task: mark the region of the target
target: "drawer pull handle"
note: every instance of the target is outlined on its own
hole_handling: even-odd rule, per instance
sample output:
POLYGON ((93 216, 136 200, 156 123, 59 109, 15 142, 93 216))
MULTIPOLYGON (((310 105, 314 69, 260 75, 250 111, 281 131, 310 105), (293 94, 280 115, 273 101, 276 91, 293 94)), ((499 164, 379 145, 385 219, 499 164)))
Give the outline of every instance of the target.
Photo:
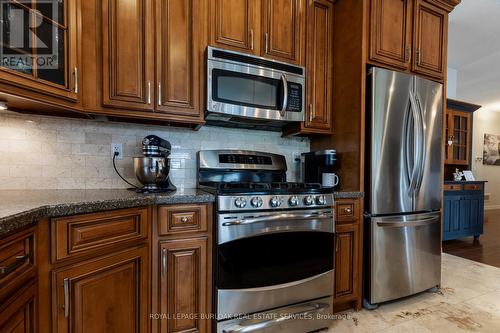
POLYGON ((162 260, 162 276, 166 274, 167 266, 167 249, 163 248, 165 249, 162 249, 161 262, 162 260))
POLYGON ((27 255, 23 255, 21 256, 17 256, 15 262, 7 266, 4 266, 0 267, 0 276, 6 275, 7 274, 15 270, 24 264, 25 260, 30 256, 27 255))
POLYGON ((182 223, 187 223, 189 221, 188 217, 182 217, 181 220, 182 223))
POLYGON ((64 311, 64 315, 67 319, 69 316, 69 278, 65 278, 63 281, 64 295, 64 307, 63 305, 64 311))
POLYGON ((352 209, 350 208, 345 208, 344 211, 346 214, 351 214, 352 213, 352 209))

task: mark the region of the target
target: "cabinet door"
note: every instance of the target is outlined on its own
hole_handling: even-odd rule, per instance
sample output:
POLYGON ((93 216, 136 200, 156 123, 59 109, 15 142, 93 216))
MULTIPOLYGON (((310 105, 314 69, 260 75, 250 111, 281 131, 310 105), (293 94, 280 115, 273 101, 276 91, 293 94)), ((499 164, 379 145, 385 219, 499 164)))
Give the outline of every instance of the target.
POLYGON ((207 10, 207 0, 165 0, 156 2, 157 24, 157 58, 156 110, 167 113, 173 117, 178 116, 187 116, 202 118, 202 93, 204 85, 204 70, 203 66, 204 52, 206 48, 206 33, 208 17, 207 10))
POLYGON ((460 210, 461 196, 448 193, 444 193, 444 198, 443 229, 443 240, 453 239, 454 235, 453 234, 460 231, 460 210))
POLYGON ((137 110, 153 110, 154 84, 153 77, 154 73, 153 34, 153 20, 151 13, 152 0, 103 0, 102 5, 102 87, 103 102, 104 106, 137 110))
POLYGON ((414 27, 414 39, 413 43, 414 47, 415 55, 413 59, 413 71, 417 73, 428 75, 440 80, 443 79, 446 61, 446 57, 448 26, 448 13, 444 10, 424 0, 415 0, 414 27))
POLYGON ((164 333, 183 332, 208 332, 210 322, 201 318, 207 311, 207 291, 208 287, 207 264, 207 250, 208 238, 197 238, 166 241, 160 244, 160 275, 160 288, 159 292, 160 306, 160 313, 165 314, 169 320, 161 320, 160 325, 160 332, 164 333))
POLYGON ((218 47, 227 48, 232 50, 260 55, 259 39, 260 33, 260 6, 261 0, 211 0, 211 44, 218 47))
POLYGON ((53 273, 53 284, 52 288, 55 292, 53 299, 53 309, 54 325, 58 333, 68 332, 79 333, 91 332, 96 333, 116 332, 127 333, 147 332, 148 320, 148 259, 147 248, 143 246, 125 251, 118 254, 64 268, 53 273))
POLYGON ((335 279, 334 294, 335 302, 345 301, 351 299, 355 299, 357 296, 357 288, 359 276, 358 268, 359 258, 358 252, 359 232, 359 226, 356 224, 337 225, 335 244, 335 279))
POLYGON ((3 31, 1 52, 2 62, 0 68, 0 80, 20 88, 19 93, 22 97, 24 89, 51 95, 55 97, 74 102, 78 100, 79 87, 78 74, 78 39, 77 35, 78 23, 77 19, 78 15, 77 0, 63 0, 50 2, 39 0, 33 0, 31 4, 27 5, 17 1, 2 1, 2 13, 6 19, 1 22, 3 31), (28 6, 36 6, 36 16, 28 6))
POLYGON ((36 322, 37 315, 36 314, 36 284, 30 284, 29 286, 23 288, 9 299, 5 301, 2 301, 0 308, 0 332, 5 333, 37 333, 36 322))
POLYGON ((409 69, 410 65, 411 47, 411 22, 412 0, 371 0, 370 20, 370 42, 369 53, 370 59, 390 66, 394 66, 403 69, 409 69))
POLYGON ((332 126, 333 82, 333 49, 334 19, 334 4, 328 0, 313 0, 307 8, 307 39, 306 58, 307 84, 307 95, 308 107, 306 113, 305 127, 312 129, 318 129, 318 132, 331 132, 332 126))
POLYGON ((263 0, 262 45, 263 45, 262 56, 279 60, 291 63, 301 64, 302 58, 303 46, 302 48, 303 39, 302 35, 305 16, 305 11, 304 0, 263 0))
POLYGON ((470 159, 470 140, 471 122, 470 113, 457 111, 453 111, 448 113, 451 118, 450 125, 450 129, 451 139, 453 143, 451 149, 451 155, 448 159, 452 164, 459 165, 469 165, 470 159))

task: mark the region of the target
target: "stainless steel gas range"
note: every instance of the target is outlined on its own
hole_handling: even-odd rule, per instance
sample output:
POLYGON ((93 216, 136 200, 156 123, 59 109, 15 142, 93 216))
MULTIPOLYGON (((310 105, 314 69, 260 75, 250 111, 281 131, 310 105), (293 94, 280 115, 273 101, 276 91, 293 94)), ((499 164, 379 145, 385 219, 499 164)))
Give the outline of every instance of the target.
POLYGON ((215 331, 219 333, 244 332, 309 332, 329 327, 334 283, 334 229, 333 194, 319 184, 286 183, 286 161, 284 156, 259 152, 227 150, 212 150, 198 152, 198 183, 200 187, 217 195, 217 206, 215 212, 216 245, 214 251, 215 308, 217 319, 215 331))

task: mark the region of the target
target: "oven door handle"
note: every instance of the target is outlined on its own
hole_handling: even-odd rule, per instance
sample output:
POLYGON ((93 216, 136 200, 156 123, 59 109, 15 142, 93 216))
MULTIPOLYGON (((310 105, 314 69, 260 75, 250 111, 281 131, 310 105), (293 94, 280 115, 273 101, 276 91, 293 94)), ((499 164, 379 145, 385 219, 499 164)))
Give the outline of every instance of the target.
MULTIPOLYGON (((295 317, 302 317, 310 315, 321 312, 330 307, 330 305, 326 303, 310 303, 306 305, 311 308, 304 311, 291 312, 285 316, 281 316, 278 318, 250 324, 251 325, 244 325, 244 323, 235 325, 228 329, 223 329, 223 333, 244 333, 251 332, 264 329, 268 327, 282 323, 291 320, 296 320, 295 317)), ((304 307, 304 305, 299 305, 300 308, 304 307)))
POLYGON ((288 108, 288 82, 285 75, 282 72, 281 77, 281 79, 283 83, 283 99, 282 108, 280 112, 281 117, 285 117, 287 106, 288 108))
POLYGON ((222 226, 248 225, 251 224, 269 221, 272 221, 284 219, 298 219, 319 218, 324 219, 329 218, 333 218, 333 213, 317 212, 313 212, 308 214, 286 213, 282 213, 275 215, 270 216, 260 217, 249 219, 242 219, 234 221, 222 223, 222 226))

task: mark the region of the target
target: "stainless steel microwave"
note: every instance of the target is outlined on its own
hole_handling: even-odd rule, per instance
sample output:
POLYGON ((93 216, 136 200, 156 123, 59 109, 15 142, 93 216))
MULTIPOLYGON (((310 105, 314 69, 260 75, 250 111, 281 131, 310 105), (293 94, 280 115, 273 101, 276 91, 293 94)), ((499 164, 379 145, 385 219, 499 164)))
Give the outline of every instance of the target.
POLYGON ((299 122, 304 120, 305 90, 305 71, 303 67, 231 51, 216 48, 208 47, 207 64, 207 106, 206 118, 207 122, 226 122, 241 127, 254 127, 260 125, 266 127, 280 127, 290 122, 299 122))

